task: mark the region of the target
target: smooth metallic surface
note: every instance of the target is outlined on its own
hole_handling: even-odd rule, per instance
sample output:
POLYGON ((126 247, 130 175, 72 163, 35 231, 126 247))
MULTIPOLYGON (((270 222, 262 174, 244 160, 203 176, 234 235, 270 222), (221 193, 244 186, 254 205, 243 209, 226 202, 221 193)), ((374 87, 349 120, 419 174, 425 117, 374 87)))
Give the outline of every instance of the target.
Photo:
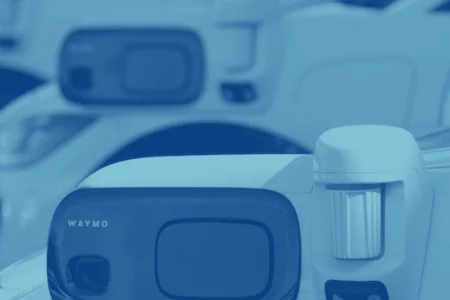
POLYGON ((381 188, 375 188, 364 190, 329 190, 330 198, 330 209, 331 215, 333 251, 332 255, 337 259, 371 259, 376 258, 382 254, 382 201, 381 188))

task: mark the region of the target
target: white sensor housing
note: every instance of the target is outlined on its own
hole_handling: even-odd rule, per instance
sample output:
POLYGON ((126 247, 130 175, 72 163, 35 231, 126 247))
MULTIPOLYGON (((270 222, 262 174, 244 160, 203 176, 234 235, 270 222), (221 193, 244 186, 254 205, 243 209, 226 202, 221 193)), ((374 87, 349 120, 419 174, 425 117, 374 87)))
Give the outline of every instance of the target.
POLYGON ((358 281, 378 281, 385 284, 391 299, 418 300, 423 265, 427 246, 429 223, 433 199, 432 189, 419 148, 413 136, 404 129, 387 126, 362 125, 336 128, 325 132, 318 140, 314 157, 314 190, 315 198, 313 206, 312 229, 313 280, 317 299, 324 300, 323 289, 327 280, 358 281))

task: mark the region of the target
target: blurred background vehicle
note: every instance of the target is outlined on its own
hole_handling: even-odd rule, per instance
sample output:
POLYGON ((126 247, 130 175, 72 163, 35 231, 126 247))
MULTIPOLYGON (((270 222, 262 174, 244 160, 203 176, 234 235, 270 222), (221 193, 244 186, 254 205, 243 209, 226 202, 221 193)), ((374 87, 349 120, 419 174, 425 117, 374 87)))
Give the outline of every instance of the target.
MULTIPOLYGON (((449 123, 450 98, 447 93, 450 67, 450 41, 444 38, 450 31, 448 4, 433 0, 309 1, 235 0, 105 1, 20 0, 3 2, 8 5, 7 22, 0 26, 0 64, 9 75, 1 78, 0 87, 4 109, 0 113, 0 191, 3 207, 0 268, 44 247, 49 223, 54 209, 62 197, 93 171, 105 165, 132 158, 169 155, 271 153, 311 153, 318 136, 326 129, 344 125, 370 123, 404 127, 418 135, 441 127, 449 123), (194 104, 178 107, 95 105, 81 104, 66 98, 61 91, 58 71, 62 46, 69 32, 78 28, 150 27, 175 25, 182 26, 190 25, 204 36, 206 69, 204 90, 194 104), (32 78, 25 84, 25 78, 32 78)), ((87 76, 81 72, 81 84, 87 76)), ((150 63, 138 60, 137 65, 150 63)))

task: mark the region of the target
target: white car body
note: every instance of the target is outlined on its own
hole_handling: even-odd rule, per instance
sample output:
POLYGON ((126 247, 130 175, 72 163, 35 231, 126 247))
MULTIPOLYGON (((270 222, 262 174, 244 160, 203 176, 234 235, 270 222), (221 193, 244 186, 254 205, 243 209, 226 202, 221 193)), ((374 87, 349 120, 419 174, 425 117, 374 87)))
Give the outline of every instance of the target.
MULTIPOLYGON (((134 160, 118 163, 104 168, 91 175, 80 184, 80 188, 139 187, 230 187, 262 188, 276 191, 288 196, 295 208, 299 219, 302 238, 302 275, 298 299, 315 299, 313 269, 311 237, 313 233, 312 209, 314 196, 313 192, 313 155, 245 155, 243 156, 224 156, 160 157, 134 160)), ((433 151, 423 152, 423 158, 427 166, 427 173, 432 182, 434 190, 434 204, 431 217, 431 225, 420 293, 420 300, 437 299, 447 291, 447 279, 450 275, 449 261, 446 254, 450 249, 449 241, 444 238, 446 230, 448 203, 443 195, 449 194, 447 179, 450 169, 450 150, 446 149, 438 152, 433 151)), ((0 273, 1 282, 0 293, 2 300, 15 300, 21 299, 51 300, 47 286, 46 263, 46 251, 43 250, 8 267, 0 273)), ((383 266, 394 274, 398 267, 390 267, 388 259, 383 266)), ((389 281, 389 275, 382 272, 380 267, 381 276, 389 281)), ((401 286, 396 286, 395 290, 400 292, 406 290, 401 286)), ((408 275, 404 274, 402 278, 406 281, 408 275)), ((402 239, 396 241, 401 244, 402 239)))
MULTIPOLYGON (((54 76, 55 61, 61 40, 71 29, 87 26, 170 26, 175 19, 178 25, 190 24, 206 37, 207 49, 210 48, 208 85, 205 93, 194 106, 187 108, 156 109, 152 108, 132 108, 82 107, 71 103, 61 95, 57 82, 53 81, 44 86, 21 97, 0 112, 1 139, 14 134, 17 127, 22 138, 20 123, 30 117, 45 117, 54 114, 95 115, 99 118, 87 128, 54 150, 51 155, 22 167, 13 167, 15 158, 0 148, 0 161, 8 167, 0 167, 0 192, 6 209, 4 218, 20 219, 28 231, 23 239, 37 247, 44 247, 52 210, 62 198, 112 154, 142 136, 188 123, 209 122, 235 124, 258 129, 286 138, 307 149, 313 149, 316 139, 324 130, 338 126, 356 124, 379 124, 403 127, 418 135, 446 124, 450 116, 446 114, 446 92, 450 66, 450 42, 442 38, 450 33, 450 17, 427 12, 440 1, 405 1, 381 13, 363 9, 350 9, 338 4, 325 4, 300 10, 278 10, 279 17, 267 15, 257 56, 261 58, 252 72, 229 73, 223 65, 217 20, 233 23, 247 18, 259 18, 275 6, 267 0, 261 7, 268 9, 251 13, 256 1, 245 1, 250 6, 240 16, 227 18, 226 13, 218 13, 216 4, 221 1, 209 2, 195 1, 185 4, 186 12, 175 15, 170 5, 181 5, 179 1, 167 2, 147 2, 148 10, 142 8, 143 3, 99 3, 99 8, 108 7, 108 11, 100 13, 94 9, 81 18, 84 8, 77 0, 72 7, 61 1, 45 3, 53 7, 39 16, 39 20, 30 32, 34 39, 23 56, 1 56, 2 62, 54 76), (221 96, 215 89, 215 84, 224 79, 253 79, 264 92, 256 104, 244 107, 226 105, 221 102, 221 96), (45 222, 33 223, 45 203, 45 222), (57 10, 71 11, 71 17, 55 14, 57 10)), ((12 221, 2 232, 2 248, 12 246, 18 233, 11 229, 18 225, 12 221)), ((230 11, 240 7, 236 2, 228 1, 230 11)))

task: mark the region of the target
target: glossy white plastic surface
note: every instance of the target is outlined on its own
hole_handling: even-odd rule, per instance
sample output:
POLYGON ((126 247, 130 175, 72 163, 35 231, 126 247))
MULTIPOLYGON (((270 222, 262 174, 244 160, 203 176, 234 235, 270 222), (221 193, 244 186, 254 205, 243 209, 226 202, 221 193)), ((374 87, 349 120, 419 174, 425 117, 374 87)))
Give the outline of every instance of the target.
POLYGON ((314 156, 314 171, 316 176, 316 180, 321 181, 320 174, 325 174, 334 173, 338 176, 347 173, 371 173, 395 171, 401 170, 407 168, 415 168, 422 167, 423 163, 421 160, 420 150, 415 139, 411 133, 401 128, 388 126, 372 125, 356 125, 330 129, 322 134, 317 141, 314 156))

